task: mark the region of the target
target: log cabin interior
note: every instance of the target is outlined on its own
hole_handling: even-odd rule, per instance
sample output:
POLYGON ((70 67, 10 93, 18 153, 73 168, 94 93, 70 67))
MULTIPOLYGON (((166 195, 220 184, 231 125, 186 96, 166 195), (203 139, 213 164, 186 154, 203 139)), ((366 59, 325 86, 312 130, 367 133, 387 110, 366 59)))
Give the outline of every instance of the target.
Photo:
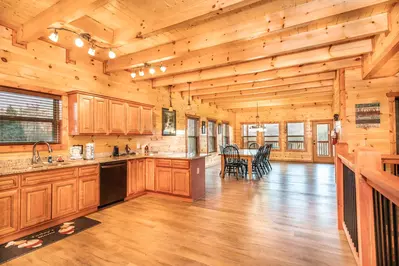
POLYGON ((319 265, 399 266, 399 131, 399 2, 395 0, 169 0, 0 0, 0 264, 19 265, 319 265))

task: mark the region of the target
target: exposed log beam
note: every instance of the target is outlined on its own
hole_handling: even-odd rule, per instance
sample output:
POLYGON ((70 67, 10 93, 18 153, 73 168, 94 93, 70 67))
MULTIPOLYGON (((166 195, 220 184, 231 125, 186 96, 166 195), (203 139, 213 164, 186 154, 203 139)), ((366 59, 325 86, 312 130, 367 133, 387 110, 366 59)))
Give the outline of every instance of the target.
MULTIPOLYGON (((319 73, 338 70, 342 68, 359 67, 361 66, 361 57, 355 57, 351 58, 348 58, 330 61, 322 63, 317 63, 304 65, 273 70, 262 72, 256 72, 252 74, 247 74, 224 78, 200 81, 191 83, 191 89, 194 90, 218 87, 239 84, 246 84, 259 81, 273 80, 274 79, 285 78, 303 75, 319 73)), ((172 91, 185 91, 187 88, 187 84, 178 84, 173 86, 172 91)))
POLYGON ((333 45, 308 51, 257 60, 220 67, 186 73, 155 79, 153 81, 153 86, 155 87, 171 85, 188 82, 199 81, 232 76, 252 73, 306 64, 321 62, 325 62, 330 60, 356 56, 368 53, 372 51, 372 43, 371 39, 368 39, 341 44, 333 45))
MULTIPOLYGON (((239 40, 250 39, 275 33, 281 30, 309 23, 316 20, 375 5, 386 2, 386 0, 370 0, 358 1, 336 0, 318 0, 300 5, 291 7, 281 11, 270 13, 270 10, 275 10, 276 2, 268 3, 252 10, 246 11, 246 24, 240 23, 242 20, 241 12, 231 15, 231 21, 237 21, 237 23, 227 27, 211 28, 206 32, 171 43, 165 44, 138 52, 129 54, 118 58, 118 64, 123 68, 130 68, 141 64, 145 62, 157 62, 165 60, 169 60, 183 55, 192 53, 194 51, 214 46, 239 40), (260 9, 264 9, 262 17, 259 16, 260 9)), ((117 33, 114 41, 118 42, 120 38, 117 33)), ((115 64, 110 61, 110 65, 115 64)))
MULTIPOLYGON (((295 104, 281 105, 277 107, 280 110, 285 109, 291 109, 294 111, 301 108, 309 108, 317 106, 321 107, 330 108, 332 106, 331 102, 326 101, 328 102, 307 103, 303 104, 295 104)), ((246 108, 228 109, 227 110, 229 111, 242 113, 243 112, 256 112, 257 108, 255 107, 250 107, 246 108)), ((275 111, 276 107, 261 106, 263 107, 258 107, 259 112, 270 111, 275 111)))
POLYGON ((104 0, 61 0, 49 8, 45 10, 21 26, 17 33, 17 41, 20 43, 27 43, 36 40, 47 32, 47 27, 56 22, 61 22, 68 23, 77 19, 83 16, 89 12, 102 5, 108 1, 104 0))
POLYGON ((373 52, 365 56, 364 55, 363 70, 363 78, 366 79, 393 76, 399 71, 399 63, 398 61, 399 57, 398 52, 399 54, 399 2, 393 8, 390 13, 390 30, 388 34, 381 34, 375 37, 374 44, 375 44, 375 48, 373 52), (394 61, 389 61, 392 59, 394 61))
POLYGON ((114 31, 110 28, 109 28, 97 21, 88 16, 84 16, 68 24, 85 32, 88 32, 97 40, 111 44, 112 42, 113 44, 114 31))
MULTIPOLYGON (((206 95, 218 93, 234 92, 238 92, 244 90, 250 90, 261 89, 271 87, 275 87, 280 86, 297 84, 301 83, 318 81, 327 80, 334 80, 336 73, 334 72, 328 72, 324 73, 316 74, 288 78, 271 80, 267 81, 255 82, 251 84, 242 84, 225 86, 207 89, 196 90, 190 91, 190 96, 206 95)), ((183 97, 189 93, 187 91, 183 92, 183 97)))
MULTIPOLYGON (((322 81, 308 82, 304 83, 285 85, 283 86, 269 87, 257 89, 242 90, 235 92, 229 92, 217 93, 205 95, 201 95, 194 97, 203 100, 210 99, 208 100, 223 99, 229 99, 232 97, 237 97, 244 96, 253 95, 253 96, 265 93, 271 93, 278 92, 295 90, 304 89, 316 88, 328 86, 333 86, 333 80, 324 80, 322 81)), ((186 92, 184 92, 184 96, 187 96, 186 92)))
POLYGON ((267 100, 272 99, 289 99, 298 95, 302 96, 306 96, 311 94, 316 97, 319 95, 332 95, 333 91, 333 86, 326 86, 324 87, 299 89, 295 90, 281 91, 277 92, 265 93, 255 95, 237 96, 228 98, 218 99, 206 99, 201 102, 208 103, 212 103, 218 105, 224 104, 235 103, 255 101, 267 100))

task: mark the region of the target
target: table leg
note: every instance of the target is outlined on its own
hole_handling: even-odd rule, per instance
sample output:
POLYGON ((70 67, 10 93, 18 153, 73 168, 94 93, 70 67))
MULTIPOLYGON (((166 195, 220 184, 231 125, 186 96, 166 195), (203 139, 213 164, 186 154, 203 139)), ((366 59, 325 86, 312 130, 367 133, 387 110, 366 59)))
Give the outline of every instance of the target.
POLYGON ((224 155, 222 155, 220 156, 221 160, 221 167, 220 176, 223 177, 224 177, 224 167, 225 169, 224 164, 224 155))
POLYGON ((251 181, 252 177, 252 157, 248 157, 248 179, 250 179, 251 181))

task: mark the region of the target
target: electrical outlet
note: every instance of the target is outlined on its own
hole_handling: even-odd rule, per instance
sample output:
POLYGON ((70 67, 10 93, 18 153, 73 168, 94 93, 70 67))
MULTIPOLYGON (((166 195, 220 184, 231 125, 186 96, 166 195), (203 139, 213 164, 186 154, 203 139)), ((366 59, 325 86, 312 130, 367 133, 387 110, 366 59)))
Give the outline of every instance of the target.
POLYGON ((197 174, 201 173, 200 172, 200 168, 198 166, 197 168, 197 174))

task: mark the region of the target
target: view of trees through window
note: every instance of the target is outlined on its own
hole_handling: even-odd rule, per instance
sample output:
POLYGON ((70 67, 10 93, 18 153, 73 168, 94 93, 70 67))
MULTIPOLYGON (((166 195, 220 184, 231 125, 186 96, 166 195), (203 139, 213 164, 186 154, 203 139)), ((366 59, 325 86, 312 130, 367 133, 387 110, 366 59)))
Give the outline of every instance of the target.
POLYGON ((225 146, 229 144, 230 144, 229 141, 229 125, 224 123, 222 125, 222 145, 225 146))
POLYGON ((0 144, 20 144, 33 143, 37 141, 42 140, 53 143, 59 143, 60 137, 59 129, 60 130, 59 123, 61 119, 62 102, 59 99, 36 96, 16 92, 2 91, 0 86, 0 144))
POLYGON ((241 129, 242 139, 242 144, 243 148, 248 148, 251 143, 256 143, 257 129, 253 128, 255 127, 255 124, 243 124, 241 129))
POLYGON ((287 149, 290 150, 303 150, 305 149, 305 145, 304 140, 305 142, 305 136, 304 134, 305 130, 304 126, 304 122, 294 122, 290 123, 291 122, 287 123, 287 149))
POLYGON ((216 129, 216 122, 214 121, 208 121, 208 153, 216 152, 217 136, 216 129))
POLYGON ((270 144, 272 145, 272 149, 280 149, 279 140, 279 125, 278 123, 274 123, 272 124, 264 124, 264 138, 265 144, 270 144))
POLYGON ((198 123, 199 123, 198 119, 192 118, 188 118, 187 121, 187 152, 190 154, 197 154, 199 153, 198 146, 199 140, 198 127, 198 123))

